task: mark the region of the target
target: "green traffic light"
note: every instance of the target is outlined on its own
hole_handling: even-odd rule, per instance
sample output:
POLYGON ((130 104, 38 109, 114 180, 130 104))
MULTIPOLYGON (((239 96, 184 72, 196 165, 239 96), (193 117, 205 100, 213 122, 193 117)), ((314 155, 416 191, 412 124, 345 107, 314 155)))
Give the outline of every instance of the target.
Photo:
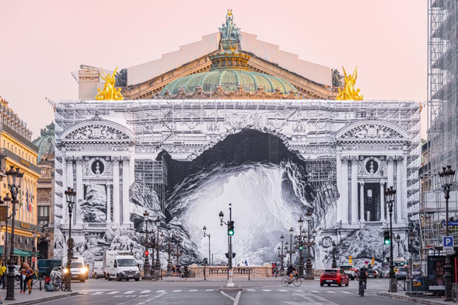
POLYGON ((390 243, 389 239, 384 241, 385 245, 389 245, 390 243))
POLYGON ((228 234, 229 236, 233 236, 234 235, 234 231, 232 230, 228 230, 228 234))
POLYGON ((303 250, 303 246, 301 246, 300 245, 299 250, 303 250))

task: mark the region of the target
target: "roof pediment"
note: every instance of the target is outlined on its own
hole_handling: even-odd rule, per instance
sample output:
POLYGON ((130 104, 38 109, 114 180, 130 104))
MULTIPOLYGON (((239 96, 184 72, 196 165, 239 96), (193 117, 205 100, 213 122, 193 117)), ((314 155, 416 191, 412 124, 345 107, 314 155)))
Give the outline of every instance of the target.
POLYGON ((73 144, 82 143, 96 143, 119 144, 133 143, 135 138, 134 133, 126 127, 118 123, 103 119, 96 115, 95 117, 89 120, 81 122, 72 126, 63 132, 61 138, 63 143, 73 144))
POLYGON ((400 142, 408 141, 409 137, 407 131, 400 127, 390 122, 375 120, 365 120, 363 121, 359 121, 348 125, 339 130, 336 134, 337 141, 344 142, 353 142, 357 141, 372 142, 376 141, 379 142, 391 142, 395 141, 400 142))

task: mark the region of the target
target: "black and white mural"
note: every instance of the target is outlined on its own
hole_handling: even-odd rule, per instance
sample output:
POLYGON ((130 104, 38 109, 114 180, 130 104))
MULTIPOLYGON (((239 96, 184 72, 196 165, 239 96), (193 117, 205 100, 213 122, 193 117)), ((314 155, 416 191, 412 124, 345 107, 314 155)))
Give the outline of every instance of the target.
MULTIPOLYGON (((165 267, 169 258, 175 263, 177 251, 181 263, 201 262, 208 254, 208 238, 203 236, 203 226, 211 236, 211 249, 214 263, 224 262, 227 249, 227 231, 225 226, 220 226, 219 211, 228 215, 228 204, 232 203, 232 216, 235 223, 234 250, 236 264, 247 261, 251 266, 279 260, 277 254, 281 234, 288 240, 290 227, 298 234, 298 221, 308 211, 312 212, 311 228, 317 231, 312 250, 312 258, 317 268, 329 267, 334 244, 339 262, 347 262, 350 254, 357 264, 374 257, 380 263, 387 255, 382 238, 388 219, 383 193, 388 184, 407 191, 398 198, 403 205, 395 208, 394 227, 403 240, 398 255, 407 257, 408 208, 416 202, 410 190, 416 188, 411 177, 408 168, 419 162, 418 153, 411 144, 416 132, 402 128, 395 119, 387 120, 349 118, 335 121, 319 120, 328 113, 337 111, 333 105, 321 100, 323 112, 319 113, 306 101, 292 101, 284 108, 285 101, 271 101, 272 107, 262 107, 263 101, 236 102, 227 100, 214 102, 224 106, 224 111, 218 111, 199 101, 171 101, 177 108, 172 112, 162 111, 170 105, 162 101, 123 101, 111 106, 109 101, 91 101, 77 103, 85 109, 86 116, 74 116, 75 102, 62 102, 56 106, 56 182, 55 189, 56 257, 65 257, 69 220, 72 221, 72 235, 76 243, 75 251, 90 261, 101 260, 105 249, 131 250, 140 263, 144 258, 146 226, 150 236, 159 237, 161 263, 165 267), (73 216, 70 220, 63 191, 71 186, 77 193, 73 216), (282 110, 270 110, 281 104, 282 110)), ((378 103, 355 104, 349 100, 348 107, 378 107, 378 103)), ((398 102, 384 108, 394 110, 398 102)), ((416 103, 406 104, 410 107, 418 107, 416 103)), ((306 220, 302 228, 308 230, 306 220)))

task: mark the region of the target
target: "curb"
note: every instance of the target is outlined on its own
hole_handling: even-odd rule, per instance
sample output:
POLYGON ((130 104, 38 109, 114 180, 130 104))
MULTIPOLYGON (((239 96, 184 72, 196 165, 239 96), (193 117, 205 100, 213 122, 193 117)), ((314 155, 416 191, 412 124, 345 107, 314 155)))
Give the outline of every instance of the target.
POLYGON ((81 294, 78 292, 73 292, 68 294, 64 294, 53 296, 47 297, 39 299, 25 301, 21 302, 17 302, 11 303, 9 301, 3 300, 4 304, 6 305, 10 304, 15 305, 21 305, 36 304, 49 301, 66 298, 73 297, 81 294))
POLYGON ((385 292, 378 292, 377 295, 394 299, 402 300, 412 302, 419 304, 427 304, 432 305, 441 304, 445 303, 440 299, 441 300, 435 300, 420 298, 407 296, 396 294, 389 293, 385 292))

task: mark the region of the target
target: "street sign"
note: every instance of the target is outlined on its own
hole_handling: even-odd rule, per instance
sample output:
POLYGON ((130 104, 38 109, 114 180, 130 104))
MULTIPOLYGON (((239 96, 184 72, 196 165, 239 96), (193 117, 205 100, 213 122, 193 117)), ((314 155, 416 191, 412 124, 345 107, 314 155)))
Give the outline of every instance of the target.
POLYGON ((145 250, 145 256, 149 256, 149 251, 147 250, 145 250))
POLYGON ((448 251, 452 250, 453 252, 454 241, 454 237, 452 236, 444 236, 443 239, 443 249, 444 251, 448 251))
MULTIPOLYGON (((448 224, 450 226, 458 226, 458 221, 449 221, 448 224)), ((444 219, 442 222, 443 226, 446 226, 446 222, 444 219)))
POLYGON ((8 209, 6 205, 1 205, 0 208, 0 221, 7 221, 7 220, 8 214, 7 216, 8 209))

